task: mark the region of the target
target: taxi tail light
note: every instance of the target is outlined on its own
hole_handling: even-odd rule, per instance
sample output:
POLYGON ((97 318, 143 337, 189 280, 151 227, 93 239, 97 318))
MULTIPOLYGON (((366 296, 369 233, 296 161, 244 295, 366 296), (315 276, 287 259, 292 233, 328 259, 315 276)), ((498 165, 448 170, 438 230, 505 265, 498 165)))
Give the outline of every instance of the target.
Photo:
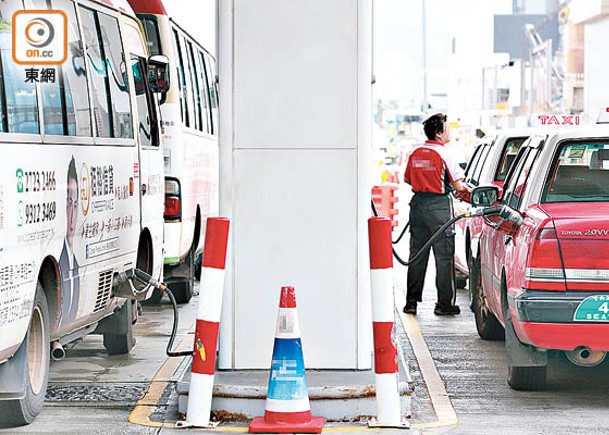
POLYGON ((526 286, 528 289, 561 291, 566 291, 566 287, 564 269, 558 238, 554 226, 544 226, 537 230, 534 240, 529 249, 525 275, 526 281, 526 286))
POLYGON ((181 220, 181 194, 179 182, 177 180, 169 179, 165 179, 165 203, 164 218, 167 220, 181 220))
POLYGON ((570 290, 576 290, 597 291, 607 293, 609 292, 609 287, 607 283, 609 280, 609 244, 607 240, 594 240, 589 238, 587 239, 561 239, 560 244, 564 262, 567 281, 567 288, 570 290))

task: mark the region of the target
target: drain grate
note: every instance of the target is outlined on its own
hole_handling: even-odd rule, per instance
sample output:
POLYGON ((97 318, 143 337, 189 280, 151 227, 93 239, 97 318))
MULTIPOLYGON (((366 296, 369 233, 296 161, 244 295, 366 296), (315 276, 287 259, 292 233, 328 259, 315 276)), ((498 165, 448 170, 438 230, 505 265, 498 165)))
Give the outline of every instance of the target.
POLYGON ((59 384, 49 385, 46 392, 46 398, 45 402, 53 405, 74 405, 85 406, 88 404, 98 406, 130 406, 135 405, 138 400, 142 398, 146 391, 148 383, 112 384, 105 383, 101 384, 86 383, 80 384, 69 383, 71 384, 59 384))

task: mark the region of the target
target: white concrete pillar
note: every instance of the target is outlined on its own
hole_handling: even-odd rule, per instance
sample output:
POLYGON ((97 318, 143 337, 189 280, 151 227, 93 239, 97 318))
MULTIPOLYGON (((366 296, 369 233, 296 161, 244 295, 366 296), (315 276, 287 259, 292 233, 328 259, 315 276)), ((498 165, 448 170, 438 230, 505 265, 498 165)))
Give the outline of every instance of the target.
POLYGON ((230 218, 232 226, 221 323, 219 365, 221 369, 269 368, 273 344, 277 288, 293 286, 299 289, 299 313, 306 368, 371 369, 370 292, 366 224, 370 215, 371 161, 371 0, 308 0, 220 0, 219 5, 220 147, 221 172, 220 191, 221 214, 230 218))

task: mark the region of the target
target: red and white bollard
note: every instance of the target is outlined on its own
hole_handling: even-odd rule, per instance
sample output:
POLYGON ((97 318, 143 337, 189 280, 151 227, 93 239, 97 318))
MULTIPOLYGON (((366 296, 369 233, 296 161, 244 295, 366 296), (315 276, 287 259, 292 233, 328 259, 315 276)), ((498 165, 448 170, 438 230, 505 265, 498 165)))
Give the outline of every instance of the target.
POLYGON ((408 423, 402 420, 401 413, 398 379, 398 360, 397 345, 392 336, 394 321, 393 268, 393 262, 391 232, 392 227, 391 220, 385 217, 372 217, 368 221, 371 285, 375 376, 377 407, 377 418, 369 421, 369 427, 390 427, 405 428, 409 427, 408 423))
POLYGON ((194 343, 191 378, 189 389, 186 421, 178 425, 182 427, 193 426, 202 427, 212 427, 218 424, 210 424, 210 417, 216 358, 219 324, 221 312, 224 281, 226 253, 228 240, 229 221, 226 217, 207 218, 207 223, 200 284, 199 301, 194 343))

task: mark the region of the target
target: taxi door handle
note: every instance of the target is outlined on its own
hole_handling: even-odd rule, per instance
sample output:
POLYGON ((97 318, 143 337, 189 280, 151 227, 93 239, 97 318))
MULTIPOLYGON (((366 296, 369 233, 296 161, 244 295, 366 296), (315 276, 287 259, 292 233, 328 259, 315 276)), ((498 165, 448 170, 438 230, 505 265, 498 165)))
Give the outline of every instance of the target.
POLYGON ((147 191, 147 187, 146 184, 142 184, 141 188, 142 192, 142 195, 145 195, 147 191))

